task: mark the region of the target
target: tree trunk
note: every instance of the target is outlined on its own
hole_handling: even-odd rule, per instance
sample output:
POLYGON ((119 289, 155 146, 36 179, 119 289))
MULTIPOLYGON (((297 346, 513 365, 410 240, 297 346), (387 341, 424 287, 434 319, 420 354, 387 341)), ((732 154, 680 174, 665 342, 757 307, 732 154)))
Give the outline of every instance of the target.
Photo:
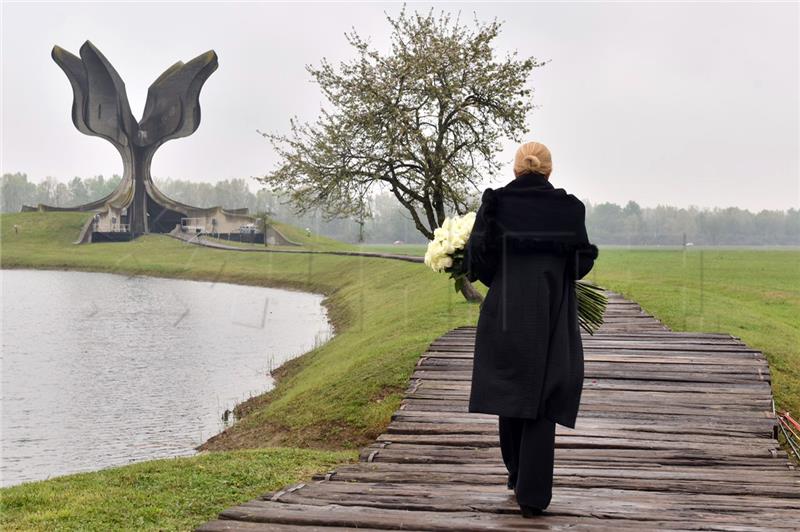
POLYGON ((483 301, 483 297, 475 288, 470 282, 465 279, 464 280, 461 287, 461 292, 462 294, 468 302, 476 303, 480 303, 483 301))

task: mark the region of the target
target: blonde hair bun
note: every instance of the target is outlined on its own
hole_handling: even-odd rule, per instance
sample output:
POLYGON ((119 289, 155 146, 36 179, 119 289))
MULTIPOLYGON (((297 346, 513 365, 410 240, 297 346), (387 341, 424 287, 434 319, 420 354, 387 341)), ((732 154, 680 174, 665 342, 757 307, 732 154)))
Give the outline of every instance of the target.
POLYGON ((516 152, 514 164, 514 173, 516 177, 527 173, 534 172, 540 173, 549 176, 552 171, 552 158, 549 149, 543 144, 536 142, 529 142, 520 146, 516 152))
POLYGON ((541 162, 539 158, 533 155, 528 155, 523 159, 528 169, 532 170, 536 170, 541 167, 541 162))

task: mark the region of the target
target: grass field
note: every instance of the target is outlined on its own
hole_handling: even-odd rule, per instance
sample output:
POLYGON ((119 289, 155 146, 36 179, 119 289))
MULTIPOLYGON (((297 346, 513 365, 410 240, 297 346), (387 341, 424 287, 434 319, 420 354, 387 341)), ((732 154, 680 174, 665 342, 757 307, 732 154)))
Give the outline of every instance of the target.
POLYGON ((772 250, 693 248, 675 250, 601 248, 601 259, 588 277, 636 301, 674 330, 730 333, 739 337, 749 345, 764 352, 769 362, 773 380, 772 385, 777 409, 788 409, 796 415, 800 413, 800 300, 800 250, 772 250))
POLYGON ((78 530, 107 531, 130 530, 190 530, 225 508, 294 482, 315 472, 355 458, 354 453, 344 451, 326 452, 298 449, 249 450, 202 454, 197 456, 149 461, 122 467, 59 477, 45 481, 27 483, 0 490, 0 529, 5 531, 30 530, 78 530))
MULTIPOLYGON (((160 505, 175 508, 176 518, 163 528, 184 529, 214 516, 223 506, 251 497, 245 490, 268 491, 270 479, 298 480, 326 460, 355 458, 355 450, 382 432, 397 405, 419 354, 433 338, 455 326, 476 323, 478 307, 465 303, 443 275, 434 275, 419 264, 363 257, 221 251, 191 246, 164 236, 147 236, 130 243, 71 245, 86 215, 77 213, 20 213, 0 216, 0 259, 4 268, 61 268, 211 280, 300 289, 322 293, 337 333, 331 341, 281 367, 276 389, 242 404, 237 413, 245 416, 206 445, 221 469, 229 461, 231 474, 248 470, 233 450, 277 446, 282 449, 264 449, 258 472, 264 476, 262 486, 243 485, 235 494, 214 469, 197 471, 190 460, 203 461, 203 456, 176 463, 169 494, 159 495, 150 511, 157 515, 160 505), (309 469, 280 467, 287 455, 303 451, 308 460, 309 469), (197 474, 205 487, 199 491, 193 488, 197 474), (171 496, 183 497, 183 505, 174 505, 171 496), (343 450, 344 454, 332 455, 324 450, 343 450)), ((800 412, 800 250, 629 249, 603 247, 590 279, 636 300, 674 330, 727 331, 766 353, 773 372, 773 387, 778 407, 800 412)), ((28 528, 53 529, 62 521, 55 509, 63 504, 73 509, 70 519, 83 519, 89 529, 115 528, 113 519, 129 510, 130 502, 157 488, 148 485, 147 465, 137 465, 86 474, 64 489, 71 476, 2 490, 0 525, 3 529, 28 528), (105 485, 117 486, 119 491, 105 495, 105 485)), ((281 228, 288 237, 313 249, 355 249, 348 245, 286 226, 281 228)), ((423 246, 361 246, 365 250, 423 254, 423 246)), ((145 528, 156 522, 143 515, 145 528)), ((157 469, 168 467, 152 462, 157 469)))

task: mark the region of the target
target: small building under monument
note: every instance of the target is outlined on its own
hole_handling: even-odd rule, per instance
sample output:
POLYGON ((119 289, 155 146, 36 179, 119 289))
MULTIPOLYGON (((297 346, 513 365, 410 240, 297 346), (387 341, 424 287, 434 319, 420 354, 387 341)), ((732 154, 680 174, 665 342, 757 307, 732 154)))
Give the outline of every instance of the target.
POLYGON ((249 215, 247 208, 229 210, 221 207, 200 208, 187 205, 168 198, 151 184, 153 195, 146 194, 143 230, 136 230, 132 221, 132 205, 124 201, 124 197, 133 197, 132 189, 137 184, 123 181, 110 196, 77 207, 57 207, 41 204, 35 206, 23 206, 22 211, 58 211, 93 212, 94 216, 88 222, 80 238, 80 243, 129 241, 142 234, 151 233, 167 233, 183 237, 188 237, 200 234, 233 241, 264 243, 267 236, 267 243, 289 245, 294 244, 268 226, 267 235, 254 216, 249 215))

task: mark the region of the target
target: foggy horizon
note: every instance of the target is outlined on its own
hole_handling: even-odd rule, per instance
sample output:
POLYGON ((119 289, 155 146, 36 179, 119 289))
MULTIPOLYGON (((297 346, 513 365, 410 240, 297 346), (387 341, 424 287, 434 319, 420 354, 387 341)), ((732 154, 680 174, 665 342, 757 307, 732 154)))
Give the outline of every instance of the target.
MULTIPOLYGON (((505 20, 498 42, 497 55, 514 51, 550 63, 534 70, 529 82, 534 91, 527 140, 539 140, 552 148, 554 163, 551 183, 593 204, 611 202, 623 206, 631 199, 643 207, 658 206, 784 210, 800 207, 798 4, 503 4, 407 3, 408 10, 461 12, 461 20, 470 23, 473 10, 480 21, 505 20)), ((383 11, 396 17, 402 3, 352 4, 349 10, 338 4, 291 5, 267 3, 224 4, 29 4, 3 3, 2 173, 25 173, 35 183, 50 175, 58 180, 123 173, 119 155, 107 141, 78 133, 71 121, 72 90, 66 77, 49 56, 54 44, 76 54, 85 39, 94 42, 123 78, 134 116, 140 118, 149 85, 175 60, 186 61, 212 48, 218 53, 220 66, 201 91, 202 124, 192 136, 166 143, 153 160, 153 176, 210 183, 244 177, 253 191, 258 183, 249 179, 273 168, 277 159, 269 143, 255 131, 287 132, 291 116, 313 121, 324 99, 304 67, 326 57, 334 63, 355 57, 343 34, 353 28, 383 49, 390 33, 383 11)), ((511 161, 517 143, 507 140, 499 159, 505 163, 503 174, 481 186, 499 187, 512 180, 511 161)))
MULTIPOLYGON (((654 209, 660 207, 671 207, 689 210, 693 208, 700 210, 724 210, 730 208, 737 208, 757 214, 762 211, 785 212, 793 209, 798 210, 798 206, 791 206, 787 208, 771 208, 755 209, 731 205, 702 206, 689 204, 685 205, 676 205, 668 203, 644 204, 634 199, 619 201, 596 201, 591 198, 575 193, 582 202, 590 202, 592 206, 607 203, 616 204, 623 208, 631 200, 644 209, 654 209)), ((254 194, 263 188, 258 182, 250 178, 228 178, 215 181, 201 181, 158 176, 154 175, 153 179, 157 186, 167 180, 181 181, 193 183, 214 185, 235 179, 244 179, 249 191, 254 194)), ((37 184, 48 178, 56 179, 60 183, 66 184, 75 177, 83 179, 101 176, 105 179, 121 177, 121 173, 108 175, 100 174, 84 176, 74 176, 60 179, 54 176, 46 176, 40 180, 31 182, 37 184)), ((380 193, 392 196, 391 192, 381 190, 380 193)), ((479 199, 482 192, 478 191, 473 194, 479 199)), ((236 208, 241 207, 237 204, 229 207, 236 208)), ((28 175, 29 183, 32 176, 28 175)), ((553 184, 558 188, 562 188, 558 185, 553 184)), ((7 172, 14 175, 14 172, 7 172)), ((377 194, 374 191, 371 195, 377 194)), ((26 172, 17 172, 23 174, 26 172)))

